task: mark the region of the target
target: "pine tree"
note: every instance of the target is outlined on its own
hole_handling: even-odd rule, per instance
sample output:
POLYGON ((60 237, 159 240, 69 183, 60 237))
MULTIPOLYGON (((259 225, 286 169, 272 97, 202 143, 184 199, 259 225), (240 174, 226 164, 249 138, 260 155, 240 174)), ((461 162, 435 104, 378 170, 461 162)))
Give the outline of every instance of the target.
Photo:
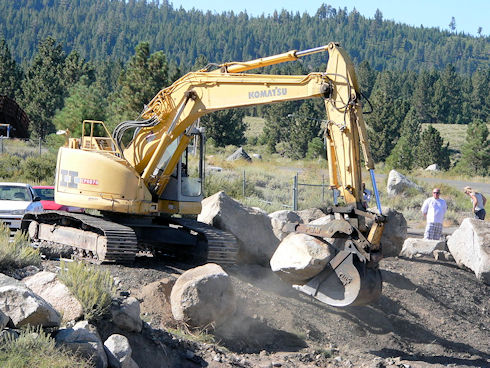
POLYGON ((81 136, 81 124, 83 120, 105 120, 106 117, 105 112, 106 102, 103 97, 101 91, 97 89, 95 83, 91 85, 88 76, 82 76, 79 82, 77 83, 68 90, 69 96, 65 99, 63 108, 57 112, 53 119, 54 124, 58 130, 69 130, 72 136, 76 137, 81 136))
POLYGON ((420 138, 421 125, 416 116, 415 110, 412 108, 407 114, 402 124, 401 131, 401 136, 394 148, 386 160, 386 164, 389 168, 398 169, 410 170, 414 167, 416 159, 414 147, 419 146, 420 138))
POLYGON ((13 59, 7 44, 4 39, 0 39, 0 95, 4 95, 9 97, 13 99, 21 98, 21 83, 23 76, 22 70, 13 59))
POLYGON ((237 108, 235 109, 230 109, 217 111, 202 117, 201 120, 202 125, 206 128, 206 137, 214 140, 216 147, 224 147, 227 145, 241 146, 246 140, 244 134, 247 128, 247 124, 243 120, 245 113, 243 109, 237 108))
POLYGON ((376 73, 371 67, 368 60, 362 61, 357 69, 357 76, 358 82, 360 86, 361 91, 365 97, 370 98, 370 96, 376 80, 376 73))
POLYGON ((456 23, 454 15, 451 19, 450 23, 449 24, 449 28, 452 29, 450 30, 454 32, 456 29, 456 23))
POLYGON ((478 119, 467 125, 466 142, 463 147, 461 160, 457 166, 458 170, 469 175, 480 175, 485 176, 490 174, 490 141, 488 138, 489 133, 487 124, 478 119))
POLYGON ((489 121, 490 115, 490 68, 483 69, 483 68, 476 71, 473 75, 471 79, 472 83, 472 90, 470 98, 471 110, 475 118, 480 119, 483 121, 489 121))
POLYGON ((398 81, 395 73, 389 71, 378 74, 377 80, 371 96, 371 102, 373 106, 373 113, 366 116, 366 120, 369 130, 368 135, 373 158, 375 162, 384 161, 389 155, 396 143, 400 135, 400 126, 408 110, 409 106, 408 101, 405 101, 399 94, 398 81))
POLYGON ((415 116, 420 122, 429 123, 436 123, 433 101, 434 89, 434 84, 439 77, 438 73, 435 71, 430 72, 426 71, 421 71, 418 76, 412 98, 411 103, 412 107, 415 111, 415 116))
POLYGON ((267 145, 269 152, 274 153, 276 152, 276 145, 279 143, 287 140, 289 136, 289 126, 292 120, 287 116, 293 114, 298 110, 300 103, 297 101, 293 101, 289 102, 285 102, 266 106, 264 106, 265 124, 261 138, 261 143, 267 145))
POLYGON ((111 115, 109 120, 111 126, 118 122, 128 119, 134 119, 138 117, 143 110, 145 105, 162 89, 169 85, 168 72, 168 67, 165 55, 160 51, 154 53, 150 55, 149 45, 146 41, 136 47, 134 55, 120 74, 115 92, 111 97, 112 102, 110 107, 111 115))
POLYGON ((312 101, 307 100, 302 103, 297 113, 293 114, 291 117, 291 122, 289 126, 288 148, 287 156, 297 160, 305 157, 308 150, 308 145, 313 139, 319 135, 321 126, 321 119, 314 118, 317 115, 312 101))
POLYGON ((437 164, 444 170, 448 169, 450 165, 448 142, 445 146, 439 132, 430 124, 421 134, 420 143, 416 151, 417 154, 416 159, 418 166, 425 168, 430 165, 437 164))
POLYGON ((407 136, 401 136, 397 143, 386 160, 386 166, 391 169, 412 170, 414 163, 414 157, 413 146, 411 145, 407 136))
POLYGON ((95 82, 95 70, 94 66, 90 63, 86 63, 81 57, 77 50, 73 50, 65 59, 65 64, 63 74, 63 80, 64 84, 67 89, 75 85, 80 79, 83 75, 87 76, 90 83, 95 82))
POLYGON ((434 92, 433 103, 435 110, 435 116, 438 123, 463 123, 460 110, 462 105, 461 78, 456 73, 454 65, 449 64, 440 75, 440 79, 434 83, 434 92))
POLYGON ((38 137, 43 139, 48 134, 54 131, 54 126, 52 120, 56 110, 63 108, 63 98, 65 94, 65 87, 62 79, 64 67, 65 55, 62 49, 61 44, 57 44, 53 38, 49 37, 39 43, 38 51, 29 67, 25 78, 22 83, 22 87, 24 95, 21 106, 30 118, 32 132, 38 137))

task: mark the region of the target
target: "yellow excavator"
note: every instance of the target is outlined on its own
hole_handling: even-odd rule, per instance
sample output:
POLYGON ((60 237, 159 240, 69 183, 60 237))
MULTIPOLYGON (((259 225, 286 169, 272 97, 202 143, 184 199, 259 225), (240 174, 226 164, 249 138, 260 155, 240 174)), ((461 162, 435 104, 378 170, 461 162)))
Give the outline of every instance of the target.
POLYGON ((347 239, 323 274, 303 287, 303 291, 329 304, 346 305, 372 300, 381 289, 381 278, 377 269, 383 221, 363 117, 360 92, 353 65, 345 51, 335 42, 324 46, 302 51, 293 51, 245 62, 231 62, 186 74, 170 86, 161 90, 149 103, 138 120, 120 123, 110 136, 103 122, 87 120, 83 122, 82 138, 69 138, 66 146, 59 149, 56 169, 55 200, 60 204, 98 210, 100 215, 55 212, 25 215, 22 226, 33 240, 73 247, 83 256, 102 262, 131 262, 141 250, 194 258, 203 262, 232 263, 236 260, 238 245, 233 235, 183 216, 179 218, 171 215, 196 215, 200 213, 204 178, 204 131, 197 124, 198 118, 213 111, 231 108, 321 97, 325 101, 327 124, 325 132, 331 186, 344 198, 345 206, 334 206, 329 211, 338 217, 331 225, 322 227, 298 225, 293 230, 321 237, 339 237, 347 239), (326 51, 329 55, 326 71, 304 75, 247 74, 246 71, 298 59, 311 54, 326 51), (361 146, 366 166, 370 172, 379 214, 367 212, 362 203, 361 146), (341 281, 340 286, 333 286, 333 300, 345 299, 341 304, 322 298, 329 293, 317 285, 328 285, 332 276, 341 281), (189 148, 200 151, 197 167, 190 169, 189 148), (373 218, 373 225, 367 229, 365 218, 373 218), (361 285, 352 289, 349 284, 361 285))

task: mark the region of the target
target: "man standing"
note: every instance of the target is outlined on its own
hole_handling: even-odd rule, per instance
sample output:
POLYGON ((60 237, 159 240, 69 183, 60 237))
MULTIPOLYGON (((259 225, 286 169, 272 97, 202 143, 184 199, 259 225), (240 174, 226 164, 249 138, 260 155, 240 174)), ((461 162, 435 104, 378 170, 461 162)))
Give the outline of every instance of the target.
POLYGON ((439 240, 442 234, 442 224, 447 207, 445 200, 440 198, 440 188, 434 188, 432 193, 433 197, 425 200, 422 206, 421 210, 425 218, 426 216, 427 223, 424 235, 424 239, 439 240))

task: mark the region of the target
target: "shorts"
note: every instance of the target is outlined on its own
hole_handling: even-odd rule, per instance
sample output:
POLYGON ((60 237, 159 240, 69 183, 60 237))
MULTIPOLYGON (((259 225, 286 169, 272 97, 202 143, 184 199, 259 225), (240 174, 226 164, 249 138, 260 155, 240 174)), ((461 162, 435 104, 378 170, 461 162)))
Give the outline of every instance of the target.
POLYGON ((474 211, 475 219, 477 219, 484 220, 486 215, 486 213, 485 209, 480 209, 482 210, 479 210, 475 212, 474 211))
POLYGON ((442 223, 428 223, 426 227, 424 235, 424 239, 435 240, 440 240, 442 233, 442 227, 443 229, 442 223))

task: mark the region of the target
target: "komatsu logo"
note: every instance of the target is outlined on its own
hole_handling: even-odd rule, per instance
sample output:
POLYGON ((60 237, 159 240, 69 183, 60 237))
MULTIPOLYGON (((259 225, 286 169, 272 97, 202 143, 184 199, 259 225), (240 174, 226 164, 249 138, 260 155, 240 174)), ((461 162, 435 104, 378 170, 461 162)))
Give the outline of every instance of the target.
POLYGON ((248 98, 250 99, 254 99, 270 97, 277 96, 283 96, 287 95, 287 88, 282 88, 276 87, 276 88, 250 92, 248 94, 248 98))

